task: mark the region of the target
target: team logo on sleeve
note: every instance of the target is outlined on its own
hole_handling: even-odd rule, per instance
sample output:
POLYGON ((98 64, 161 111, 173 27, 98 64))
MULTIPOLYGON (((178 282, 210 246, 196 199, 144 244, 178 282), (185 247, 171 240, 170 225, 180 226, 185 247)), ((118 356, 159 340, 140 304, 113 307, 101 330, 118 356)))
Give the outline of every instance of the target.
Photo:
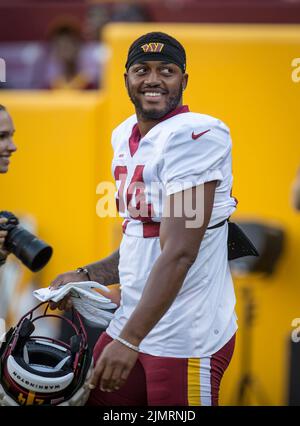
POLYGON ((212 129, 208 129, 208 130, 202 132, 198 134, 195 134, 195 132, 192 133, 192 139, 196 140, 197 139, 199 138, 211 130, 212 129))
POLYGON ((155 42, 150 42, 152 43, 148 43, 141 46, 141 49, 146 53, 158 53, 162 51, 164 47, 164 45, 163 43, 155 42))

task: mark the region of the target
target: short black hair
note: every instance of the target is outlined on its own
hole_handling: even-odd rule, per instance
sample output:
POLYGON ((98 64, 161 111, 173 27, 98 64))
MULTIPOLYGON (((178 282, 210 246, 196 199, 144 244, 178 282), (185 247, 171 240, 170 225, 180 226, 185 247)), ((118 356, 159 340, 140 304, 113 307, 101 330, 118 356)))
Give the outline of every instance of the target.
POLYGON ((0 104, 0 111, 7 111, 5 106, 4 106, 0 104))

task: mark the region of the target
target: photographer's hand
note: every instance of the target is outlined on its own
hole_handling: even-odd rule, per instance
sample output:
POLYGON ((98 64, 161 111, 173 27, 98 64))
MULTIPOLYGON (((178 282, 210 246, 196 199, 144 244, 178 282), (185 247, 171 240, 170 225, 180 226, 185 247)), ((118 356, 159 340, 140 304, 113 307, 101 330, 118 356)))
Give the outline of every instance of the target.
MULTIPOLYGON (((4 249, 4 245, 5 239, 7 236, 7 231, 0 230, 0 262, 4 260, 5 260, 9 253, 8 251, 4 249)), ((0 217, 0 224, 4 224, 7 222, 7 218, 2 217, 1 219, 0 217)))

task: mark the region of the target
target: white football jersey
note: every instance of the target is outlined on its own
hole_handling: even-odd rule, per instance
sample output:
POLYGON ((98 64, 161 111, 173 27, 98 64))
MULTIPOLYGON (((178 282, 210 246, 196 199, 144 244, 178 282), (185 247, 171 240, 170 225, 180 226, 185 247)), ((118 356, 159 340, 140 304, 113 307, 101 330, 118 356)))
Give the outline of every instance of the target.
MULTIPOLYGON (((136 115, 131 116, 117 127, 112 133, 112 143, 114 151, 112 171, 117 186, 116 199, 119 212, 124 219, 123 226, 123 237, 120 249, 119 271, 122 294, 120 305, 106 332, 113 338, 119 335, 141 297, 147 279, 156 260, 160 254, 159 227, 167 196, 174 193, 214 180, 218 180, 209 227, 214 225, 229 217, 236 208, 236 201, 231 195, 232 180, 231 161, 231 141, 228 128, 219 120, 207 115, 189 112, 186 105, 178 108, 151 129, 144 137, 140 138, 136 115)), ((196 260, 190 269, 181 289, 172 305, 158 323, 142 341, 140 347, 142 352, 158 356, 179 357, 201 357, 210 355, 217 351, 230 339, 237 329, 235 310, 235 295, 227 257, 227 239, 228 227, 226 222, 222 227, 206 231, 196 260)))

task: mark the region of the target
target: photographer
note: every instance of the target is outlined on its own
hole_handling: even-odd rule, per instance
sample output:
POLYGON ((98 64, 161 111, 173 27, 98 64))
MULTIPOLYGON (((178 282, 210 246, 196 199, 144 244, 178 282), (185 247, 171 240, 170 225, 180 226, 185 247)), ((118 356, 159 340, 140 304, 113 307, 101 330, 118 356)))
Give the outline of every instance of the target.
MULTIPOLYGON (((13 153, 17 150, 17 148, 13 141, 13 137, 15 130, 13 122, 11 116, 3 105, 0 105, 0 173, 6 173, 8 170, 10 161, 9 159, 13 153)), ((8 253, 3 247, 5 239, 7 235, 7 231, 0 230, 0 266, 4 264, 8 253)), ((5 218, 0 218, 0 224, 6 223, 7 219, 5 218)))

